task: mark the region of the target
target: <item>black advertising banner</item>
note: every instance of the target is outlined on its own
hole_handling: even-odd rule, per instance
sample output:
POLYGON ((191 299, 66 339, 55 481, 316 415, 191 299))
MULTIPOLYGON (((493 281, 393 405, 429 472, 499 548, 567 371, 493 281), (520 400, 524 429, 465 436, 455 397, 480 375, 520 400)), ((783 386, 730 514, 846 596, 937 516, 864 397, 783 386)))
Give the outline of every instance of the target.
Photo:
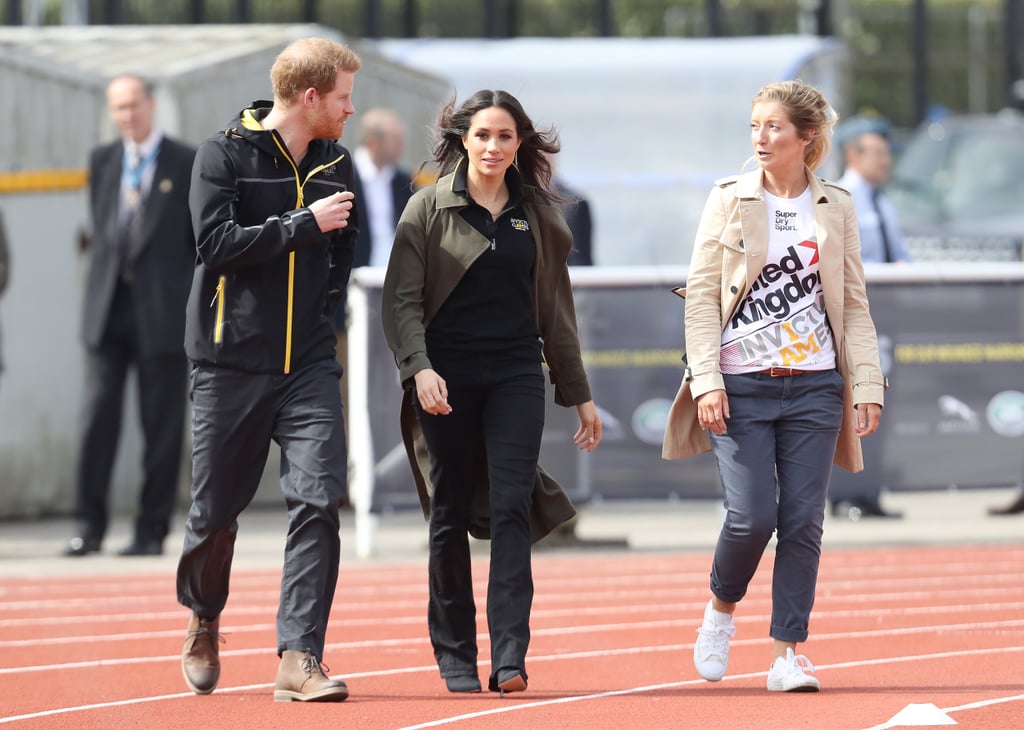
MULTIPOLYGON (((955 281, 908 275, 869 280, 869 298, 879 337, 883 367, 891 381, 880 431, 864 440, 866 471, 853 476, 837 468, 833 475, 833 495, 880 484, 898 490, 1011 485, 1024 480, 1024 274, 1004 280, 955 281)), ((594 454, 578 453, 571 441, 579 422, 575 409, 556 406, 550 395, 540 463, 580 502, 596 499, 661 499, 718 497, 721 492, 712 455, 671 462, 660 459, 665 419, 682 374, 684 300, 673 295, 663 274, 648 282, 634 274, 627 283, 613 283, 607 271, 599 284, 591 272, 574 276, 577 312, 585 363, 605 429, 604 441, 594 454)), ((368 396, 374 458, 374 511, 418 507, 397 424, 401 392, 393 359, 380 330, 379 290, 368 292, 368 396)))
POLYGON ((884 283, 869 285, 869 297, 879 336, 882 364, 890 379, 881 431, 864 441, 866 469, 856 476, 835 469, 832 492, 853 489, 857 483, 872 480, 894 490, 1015 485, 1024 479, 1024 281, 946 282, 884 283))
POLYGON ((660 456, 667 412, 679 387, 683 368, 683 299, 671 294, 668 286, 581 287, 576 290, 577 315, 585 365, 604 428, 603 442, 595 452, 574 458, 583 479, 572 480, 566 459, 575 453, 570 440, 579 422, 575 410, 549 406, 547 424, 557 424, 557 434, 545 439, 541 462, 556 478, 564 476, 574 498, 669 498, 716 495, 718 480, 713 458, 709 454, 682 461, 665 461, 660 456))

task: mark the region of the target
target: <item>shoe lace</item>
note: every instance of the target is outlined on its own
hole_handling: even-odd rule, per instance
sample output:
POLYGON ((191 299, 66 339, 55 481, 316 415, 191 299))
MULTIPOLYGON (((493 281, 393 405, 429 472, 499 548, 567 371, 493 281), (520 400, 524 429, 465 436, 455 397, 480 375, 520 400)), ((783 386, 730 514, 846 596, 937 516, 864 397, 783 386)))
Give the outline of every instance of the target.
POLYGON ((187 634, 187 639, 192 640, 192 647, 194 648, 197 641, 204 635, 208 637, 211 642, 217 642, 226 644, 226 639, 223 633, 201 625, 198 628, 189 630, 187 634))
POLYGON ((801 654, 797 656, 790 648, 785 664, 785 669, 788 674, 798 674, 803 675, 808 671, 813 674, 815 670, 814 666, 806 656, 801 654))
POLYGON ((713 628, 708 628, 704 624, 697 629, 698 634, 705 640, 703 643, 707 650, 705 656, 724 656, 728 649, 729 645, 729 641, 736 633, 735 625, 731 623, 727 625, 715 624, 713 628))
POLYGON ((309 676, 311 676, 318 673, 327 676, 331 672, 330 668, 326 665, 320 662, 313 655, 309 654, 302 659, 300 663, 301 669, 309 676))

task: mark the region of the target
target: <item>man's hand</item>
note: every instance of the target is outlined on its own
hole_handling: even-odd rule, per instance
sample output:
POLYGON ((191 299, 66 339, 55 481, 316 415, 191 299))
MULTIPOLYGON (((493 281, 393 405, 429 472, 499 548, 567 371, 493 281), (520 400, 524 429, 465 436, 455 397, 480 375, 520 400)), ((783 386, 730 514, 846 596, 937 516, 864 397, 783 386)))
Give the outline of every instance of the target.
POLYGON ((354 194, 350 191, 336 193, 313 202, 308 207, 314 215, 322 233, 328 233, 346 227, 354 204, 354 194))

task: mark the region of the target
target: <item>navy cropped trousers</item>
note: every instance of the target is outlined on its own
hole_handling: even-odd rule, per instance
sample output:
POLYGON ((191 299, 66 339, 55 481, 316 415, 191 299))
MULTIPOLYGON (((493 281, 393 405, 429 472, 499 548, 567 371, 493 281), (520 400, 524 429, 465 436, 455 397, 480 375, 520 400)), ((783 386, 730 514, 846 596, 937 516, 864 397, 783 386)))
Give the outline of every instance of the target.
POLYGON ((771 637, 784 642, 804 642, 808 635, 809 616, 814 602, 829 481, 844 409, 844 381, 836 369, 783 377, 759 373, 723 376, 731 414, 725 435, 710 435, 724 493, 726 516, 715 549, 710 590, 721 600, 732 603, 741 601, 774 532, 777 538, 772 585, 771 637))

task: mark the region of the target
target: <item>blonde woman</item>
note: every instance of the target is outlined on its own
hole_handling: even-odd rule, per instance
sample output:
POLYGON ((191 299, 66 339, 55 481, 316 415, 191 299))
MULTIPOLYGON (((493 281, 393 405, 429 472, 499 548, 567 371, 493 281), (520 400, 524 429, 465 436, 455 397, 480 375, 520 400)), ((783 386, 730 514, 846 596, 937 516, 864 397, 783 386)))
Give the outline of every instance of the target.
POLYGON ((774 532, 777 539, 772 586, 772 614, 769 631, 775 643, 766 687, 772 691, 816 691, 821 687, 809 661, 794 649, 806 639, 815 592, 829 479, 833 462, 854 472, 864 468, 859 439, 876 431, 881 416, 884 386, 874 327, 867 302, 854 204, 849 192, 813 174, 827 155, 836 114, 819 91, 797 80, 766 85, 753 98, 750 127, 756 170, 716 182, 705 205, 688 274, 685 315, 687 369, 667 423, 663 456, 673 460, 712 449, 717 461, 727 511, 713 557, 709 599, 694 651, 695 668, 704 679, 717 682, 726 674, 734 613, 774 532))

